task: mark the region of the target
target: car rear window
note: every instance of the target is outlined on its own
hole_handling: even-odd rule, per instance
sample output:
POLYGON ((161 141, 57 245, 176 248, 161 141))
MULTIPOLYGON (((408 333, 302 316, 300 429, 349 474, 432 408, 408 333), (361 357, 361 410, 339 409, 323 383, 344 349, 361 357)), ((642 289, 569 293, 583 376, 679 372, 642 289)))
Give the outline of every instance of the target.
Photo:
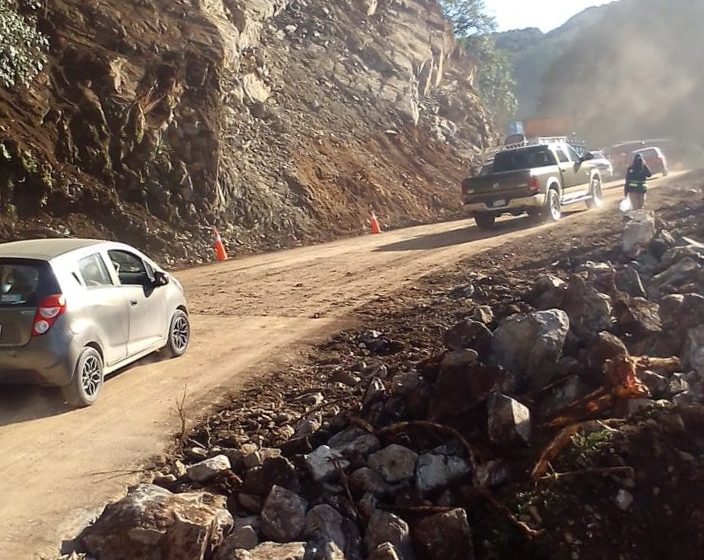
POLYGON ((41 300, 49 295, 61 292, 48 262, 20 259, 0 259, 0 307, 31 306, 37 306, 41 300))
POLYGON ((531 147, 519 149, 502 151, 495 156, 494 165, 494 172, 498 173, 556 165, 555 155, 546 147, 531 147))

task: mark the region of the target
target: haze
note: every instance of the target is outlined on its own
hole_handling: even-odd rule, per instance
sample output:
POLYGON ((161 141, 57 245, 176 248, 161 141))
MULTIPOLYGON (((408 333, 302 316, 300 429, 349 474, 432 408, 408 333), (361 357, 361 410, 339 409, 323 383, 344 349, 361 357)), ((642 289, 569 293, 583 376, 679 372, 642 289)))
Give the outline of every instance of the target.
POLYGON ((496 17, 501 31, 531 27, 537 27, 546 32, 558 27, 564 23, 570 18, 588 7, 611 3, 607 1, 581 0, 517 0, 486 0, 486 5, 489 12, 496 17))

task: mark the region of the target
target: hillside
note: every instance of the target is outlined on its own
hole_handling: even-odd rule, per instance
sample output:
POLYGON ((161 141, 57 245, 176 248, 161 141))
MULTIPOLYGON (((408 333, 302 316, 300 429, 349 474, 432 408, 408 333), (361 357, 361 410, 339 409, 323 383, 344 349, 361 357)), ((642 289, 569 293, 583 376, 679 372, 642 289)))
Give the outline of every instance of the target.
POLYGON ((607 7, 590 8, 573 17, 561 27, 548 33, 544 33, 536 28, 509 31, 495 34, 497 46, 509 52, 513 60, 513 76, 516 83, 516 94, 519 103, 518 116, 522 118, 533 116, 538 109, 543 91, 543 77, 554 61, 560 57, 583 29, 596 25, 605 17, 607 7))
POLYGON ((545 74, 543 94, 539 108, 543 113, 574 114, 578 128, 595 142, 606 143, 621 139, 665 136, 688 142, 701 142, 701 131, 704 126, 704 111, 701 104, 704 79, 700 69, 704 66, 704 39, 700 30, 700 23, 704 17, 704 3, 685 0, 623 0, 608 7, 608 15, 599 25, 585 28, 554 62, 545 74))
POLYGON ((242 252, 308 243, 361 232, 372 206, 387 226, 433 220, 459 209, 458 185, 470 157, 493 138, 492 128, 473 88, 474 62, 456 51, 451 29, 434 0, 348 0, 332 3, 314 0, 132 0, 57 0, 21 2, 22 14, 36 17, 38 29, 49 38, 48 63, 28 87, 0 87, 0 239, 63 234, 117 237, 180 262, 209 258, 210 226, 219 226, 231 251, 242 252))
POLYGON ((568 115, 573 117, 578 131, 595 144, 605 144, 633 138, 669 136, 686 142, 700 141, 704 117, 701 107, 701 92, 704 85, 701 69, 704 58, 704 41, 697 27, 704 16, 704 3, 685 0, 622 0, 603 6, 589 9, 577 15, 560 28, 544 35, 536 28, 497 34, 497 44, 513 55, 520 119, 534 115, 568 115))

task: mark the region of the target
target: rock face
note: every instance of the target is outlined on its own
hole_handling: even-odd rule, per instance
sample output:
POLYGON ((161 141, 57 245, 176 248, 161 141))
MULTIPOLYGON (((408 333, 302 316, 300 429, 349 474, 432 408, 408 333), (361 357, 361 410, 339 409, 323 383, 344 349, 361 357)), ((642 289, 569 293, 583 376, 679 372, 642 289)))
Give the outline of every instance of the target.
POLYGON ((560 357, 570 325, 567 314, 560 310, 551 310, 524 315, 513 316, 504 321, 495 332, 492 347, 493 360, 500 366, 525 378, 521 384, 531 388, 543 387, 554 375, 555 367, 560 357))
POLYGON ((133 489, 125 498, 108 506, 96 523, 84 531, 81 537, 89 553, 104 560, 120 560, 126 558, 150 560, 203 560, 212 549, 221 543, 234 524, 233 518, 226 508, 226 498, 205 493, 191 493, 175 494, 156 486, 145 484, 133 489))
POLYGON ((97 10, 90 4, 56 0, 41 8, 25 8, 51 36, 52 53, 45 73, 30 85, 31 94, 9 92, 0 102, 0 153, 7 171, 0 179, 3 204, 24 220, 51 223, 65 213, 85 213, 89 219, 69 221, 69 233, 105 237, 111 231, 133 231, 134 243, 182 259, 204 258, 211 241, 206 226, 222 223, 226 241, 257 248, 329 237, 327 232, 356 233, 363 227, 370 202, 386 223, 434 218, 444 207, 460 210, 455 194, 444 186, 458 183, 467 166, 459 154, 477 154, 495 136, 473 86, 475 62, 456 48, 449 25, 435 2, 407 0, 400 9, 396 2, 252 0, 237 2, 214 0, 189 2, 187 8, 169 0, 140 1, 116 0, 97 10), (426 202, 435 195, 441 204, 430 209, 426 202), (374 196, 382 185, 388 196, 374 196), (348 184, 359 188, 353 197, 348 184), (62 80, 47 79, 60 73, 62 80), (191 235, 178 237, 186 228, 191 235))

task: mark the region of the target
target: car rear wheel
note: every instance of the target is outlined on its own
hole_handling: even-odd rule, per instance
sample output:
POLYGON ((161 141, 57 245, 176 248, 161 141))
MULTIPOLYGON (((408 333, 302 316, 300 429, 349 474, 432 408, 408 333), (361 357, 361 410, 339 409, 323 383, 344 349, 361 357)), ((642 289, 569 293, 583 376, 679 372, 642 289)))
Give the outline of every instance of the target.
POLYGON ((548 191, 546 205, 544 212, 544 217, 547 222, 557 222, 562 218, 561 209, 561 201, 560 194, 557 189, 552 188, 548 191))
POLYGON ((102 389, 104 381, 104 367, 102 358, 99 352, 95 348, 89 347, 84 350, 79 359, 75 369, 73 377, 70 383, 62 388, 64 397, 70 406, 77 407, 86 407, 95 403, 102 389))
POLYGON ((476 223, 479 228, 484 229, 491 229, 494 225, 496 220, 496 216, 492 214, 484 213, 477 213, 474 217, 476 223))
POLYGON ((169 330, 168 341, 165 349, 171 357, 181 357, 186 351, 190 342, 190 324, 188 316, 183 310, 177 310, 172 317, 169 330))
POLYGON ((590 197, 586 203, 589 209, 599 208, 603 206, 602 182, 600 178, 596 177, 592 179, 590 197))

